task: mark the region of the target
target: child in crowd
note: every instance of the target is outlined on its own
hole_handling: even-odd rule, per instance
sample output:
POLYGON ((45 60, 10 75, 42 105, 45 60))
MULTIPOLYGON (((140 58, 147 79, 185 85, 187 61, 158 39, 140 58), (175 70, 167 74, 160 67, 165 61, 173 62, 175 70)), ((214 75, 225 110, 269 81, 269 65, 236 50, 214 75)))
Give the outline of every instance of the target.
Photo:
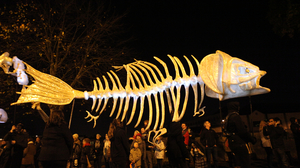
POLYGON ((130 137, 129 140, 135 140, 138 133, 139 134, 141 133, 137 130, 135 130, 134 133, 133 137, 130 137))
POLYGON ((208 166, 204 158, 204 153, 202 152, 201 151, 199 147, 195 147, 197 146, 193 143, 191 145, 191 149, 190 153, 191 155, 194 159, 194 167, 197 168, 204 168, 208 167, 208 166))
POLYGON ((165 146, 161 136, 157 137, 154 147, 155 151, 155 156, 157 160, 157 166, 158 168, 162 168, 163 166, 163 162, 165 151, 165 146))
POLYGON ((129 159, 131 162, 131 167, 134 168, 140 168, 141 166, 141 159, 142 155, 140 150, 139 148, 139 144, 138 142, 134 142, 134 149, 133 147, 130 151, 130 155, 129 159))

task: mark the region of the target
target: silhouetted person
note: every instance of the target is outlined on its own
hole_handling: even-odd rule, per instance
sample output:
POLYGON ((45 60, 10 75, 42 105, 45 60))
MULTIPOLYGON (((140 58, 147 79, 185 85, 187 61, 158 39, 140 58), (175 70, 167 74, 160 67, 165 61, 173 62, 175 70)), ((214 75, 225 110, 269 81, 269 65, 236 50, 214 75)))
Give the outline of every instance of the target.
POLYGON ((204 124, 204 128, 200 136, 201 143, 205 146, 205 150, 207 159, 208 167, 211 168, 211 156, 213 156, 213 160, 214 166, 216 168, 218 167, 218 161, 217 156, 218 158, 217 151, 218 136, 215 131, 211 129, 211 125, 209 121, 205 121, 204 124))
POLYGON ((269 121, 268 126, 264 127, 264 128, 263 132, 265 136, 269 136, 271 142, 274 155, 278 158, 280 165, 281 163, 280 167, 288 168, 289 166, 288 158, 285 152, 284 141, 283 139, 286 134, 280 123, 281 123, 279 118, 274 118, 273 120, 272 117, 269 121))
POLYGON ((256 144, 256 139, 250 135, 250 134, 247 130, 239 114, 239 108, 240 110, 239 102, 233 101, 235 102, 230 102, 227 104, 228 108, 228 115, 226 116, 224 130, 225 133, 228 138, 229 147, 234 154, 236 159, 236 166, 239 166, 243 168, 250 168, 250 154, 248 144, 250 142, 254 144, 255 142, 256 144))
POLYGON ((0 167, 3 168, 10 168, 11 152, 12 146, 10 141, 7 141, 3 140, 0 145, 0 148, 3 150, 1 155, 0 158, 0 167))
POLYGON ((111 144, 111 153, 112 163, 113 163, 115 168, 125 168, 127 163, 129 160, 130 147, 126 133, 122 128, 123 127, 123 123, 119 120, 121 119, 114 119, 110 125, 109 127, 108 136, 110 138, 111 144))
POLYGON ((27 146, 29 136, 27 132, 24 131, 24 127, 22 123, 20 123, 16 126, 13 125, 12 128, 9 133, 5 135, 4 139, 10 142, 12 149, 10 167, 13 168, 19 168, 21 165, 22 160, 23 156, 23 151, 27 146))
POLYGON ((182 134, 181 124, 178 122, 171 122, 168 127, 167 130, 168 130, 167 135, 168 139, 167 144, 167 152, 169 160, 171 167, 177 167, 186 168, 188 167, 189 153, 184 142, 184 140, 182 134))
POLYGON ((34 157, 36 153, 36 147, 34 143, 32 138, 29 138, 28 141, 28 145, 24 150, 23 155, 22 164, 21 168, 35 168, 34 163, 34 157))
POLYGON ((80 157, 80 162, 81 168, 88 168, 89 164, 90 166, 94 165, 94 159, 92 157, 92 153, 94 149, 92 147, 90 143, 91 142, 89 138, 84 138, 82 142, 82 149, 80 157))
POLYGON ((46 124, 43 134, 41 150, 39 158, 40 162, 41 161, 43 168, 66 168, 67 164, 67 162, 70 158, 72 150, 73 142, 72 134, 71 133, 67 126, 66 122, 64 120, 64 116, 63 112, 59 111, 52 111, 50 115, 49 119, 46 124))
POLYGON ((273 167, 272 163, 273 155, 272 147, 271 143, 270 138, 269 136, 265 136, 263 133, 263 128, 267 126, 267 122, 266 122, 263 120, 261 120, 259 128, 260 137, 262 145, 262 146, 265 150, 267 155, 267 160, 269 168, 272 168, 273 167))
POLYGON ((39 168, 42 167, 41 164, 38 159, 41 149, 41 137, 37 136, 35 142, 36 149, 36 153, 34 157, 35 167, 35 168, 39 168))
POLYGON ((149 121, 147 120, 145 120, 144 123, 144 125, 141 129, 142 139, 145 141, 146 145, 146 155, 145 168, 153 168, 153 150, 154 146, 148 142, 148 137, 149 129, 147 130, 145 130, 147 126, 149 121))

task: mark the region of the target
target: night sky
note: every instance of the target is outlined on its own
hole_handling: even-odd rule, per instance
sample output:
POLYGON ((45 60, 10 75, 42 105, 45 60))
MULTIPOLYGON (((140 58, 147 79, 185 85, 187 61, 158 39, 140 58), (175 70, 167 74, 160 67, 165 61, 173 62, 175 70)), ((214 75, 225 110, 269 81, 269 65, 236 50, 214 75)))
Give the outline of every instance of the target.
MULTIPOLYGON (((299 47, 300 42, 299 37, 293 39, 286 37, 281 37, 272 31, 272 27, 267 19, 268 5, 267 1, 254 0, 252 1, 220 1, 177 1, 173 3, 146 1, 138 1, 132 9, 129 19, 134 28, 133 34, 138 38, 138 47, 145 59, 153 56, 157 56, 165 60, 167 54, 178 57, 194 55, 199 61, 205 56, 218 50, 223 51, 234 57, 238 57, 255 65, 268 72, 261 80, 261 85, 271 89, 271 93, 257 96, 253 96, 253 103, 266 103, 274 106, 284 106, 287 108, 292 104, 297 106, 290 107, 289 111, 299 111, 299 93, 298 84, 299 78, 297 74, 300 72, 298 68, 300 62, 299 56, 300 52, 299 47)), ((151 62, 156 62, 153 58, 151 62)))
MULTIPOLYGON (((226 1, 222 0, 206 1, 164 1, 142 0, 127 0, 116 3, 116 9, 122 11, 128 10, 128 15, 123 22, 130 28, 129 32, 136 40, 130 44, 139 54, 139 59, 145 60, 159 65, 153 58, 154 55, 165 61, 169 60, 167 54, 180 58, 184 55, 188 56, 193 55, 200 61, 205 56, 219 50, 225 52, 234 57, 237 57, 258 66, 268 72, 261 80, 260 85, 271 89, 270 93, 262 95, 252 96, 253 110, 258 110, 264 113, 283 112, 299 112, 299 88, 298 84, 299 78, 299 57, 300 51, 299 46, 300 42, 299 38, 295 38, 281 37, 272 31, 272 27, 267 19, 268 5, 267 1, 256 0, 246 1, 226 1)), ((98 121, 96 129, 92 129, 93 123, 86 123, 84 112, 78 113, 74 113, 71 130, 82 135, 92 135, 99 132, 103 135, 108 129, 108 124, 112 119, 108 118, 109 108, 108 112, 104 112, 98 121)), ((203 105, 207 106, 206 115, 214 114, 218 112, 219 101, 215 99, 209 98, 205 96, 203 105)), ((192 111, 187 111, 182 121, 192 120, 192 111)), ((240 98, 244 106, 249 106, 249 98, 240 98)), ((135 122, 128 126, 128 130, 132 130, 135 122)), ((89 110, 90 106, 85 108, 89 110)))

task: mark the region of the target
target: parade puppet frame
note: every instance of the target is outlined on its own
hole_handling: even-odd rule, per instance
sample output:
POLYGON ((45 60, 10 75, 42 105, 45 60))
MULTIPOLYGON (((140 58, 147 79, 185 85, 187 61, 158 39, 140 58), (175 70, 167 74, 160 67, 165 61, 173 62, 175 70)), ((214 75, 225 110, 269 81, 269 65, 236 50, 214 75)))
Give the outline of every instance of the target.
POLYGON ((167 131, 163 128, 165 120, 165 105, 167 104, 169 111, 173 113, 172 121, 176 122, 181 120, 185 113, 189 97, 189 88, 192 87, 194 95, 194 116, 203 116, 205 106, 201 108, 204 97, 204 93, 209 97, 220 99, 220 101, 233 98, 262 94, 270 92, 270 89, 263 87, 259 85, 261 77, 265 75, 266 71, 261 71, 258 67, 252 64, 218 50, 214 53, 206 56, 200 62, 193 56, 191 56, 191 61, 188 57, 184 56, 189 68, 189 75, 179 58, 168 55, 174 66, 168 65, 158 57, 154 57, 163 68, 163 70, 153 63, 137 60, 135 62, 114 68, 120 69, 124 68, 127 73, 126 85, 123 87, 118 76, 114 71, 106 72, 112 86, 110 86, 107 78, 103 75, 101 80, 98 76, 94 82, 94 89, 91 91, 79 91, 72 88, 66 83, 58 78, 48 74, 38 71, 16 57, 10 58, 7 52, 0 56, 0 65, 6 74, 15 75, 19 84, 23 86, 18 100, 13 105, 24 103, 34 103, 33 108, 41 108, 37 104, 42 103, 56 105, 65 105, 70 103, 74 99, 92 99, 93 103, 91 111, 95 110, 97 112, 94 116, 90 111, 86 111, 87 113, 88 122, 94 121, 94 128, 97 120, 106 107, 109 99, 113 98, 113 106, 110 113, 110 117, 113 116, 118 103, 119 105, 116 117, 123 121, 128 111, 131 102, 132 109, 127 124, 131 123, 135 114, 138 101, 140 108, 139 115, 135 127, 138 126, 144 113, 144 106, 146 99, 149 107, 149 123, 146 128, 147 131, 152 124, 154 110, 155 112, 155 123, 152 129, 154 131, 158 130, 155 134, 160 135, 167 131), (31 85, 28 85, 28 75, 32 76, 34 80, 31 85), (183 87, 185 91, 183 102, 181 98, 182 94, 180 89, 183 87), (172 76, 168 71, 172 67, 175 71, 175 75, 172 76), (198 100, 198 85, 201 91, 200 100, 198 100), (10 72, 10 66, 14 66, 14 71, 10 72), (181 104, 182 108, 178 109, 181 104), (154 97, 154 102, 151 101, 154 97))

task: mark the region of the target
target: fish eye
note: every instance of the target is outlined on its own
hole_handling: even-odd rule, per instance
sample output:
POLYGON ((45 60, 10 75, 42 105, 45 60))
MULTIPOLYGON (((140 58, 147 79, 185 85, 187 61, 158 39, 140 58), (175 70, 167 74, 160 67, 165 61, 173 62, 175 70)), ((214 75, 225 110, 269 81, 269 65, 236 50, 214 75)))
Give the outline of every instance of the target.
POLYGON ((239 68, 238 66, 239 73, 242 74, 249 74, 251 70, 249 68, 240 66, 239 68))

